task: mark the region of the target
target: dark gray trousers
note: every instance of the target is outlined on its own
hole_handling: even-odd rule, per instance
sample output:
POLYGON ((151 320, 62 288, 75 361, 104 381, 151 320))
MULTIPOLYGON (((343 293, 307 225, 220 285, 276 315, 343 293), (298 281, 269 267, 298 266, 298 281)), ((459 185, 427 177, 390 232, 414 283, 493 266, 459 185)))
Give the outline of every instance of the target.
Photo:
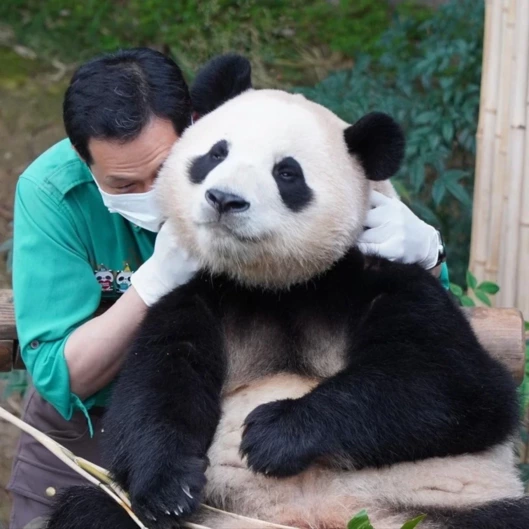
MULTIPOLYGON (((22 433, 13 463, 11 478, 7 486, 13 500, 9 529, 22 529, 32 522, 31 528, 39 527, 39 518, 45 519, 49 514, 51 504, 55 495, 63 488, 73 485, 85 485, 90 483, 68 467, 29 435, 22 433)), ((98 440, 101 434, 101 420, 103 409, 99 408, 90 410, 94 431, 94 437, 90 438, 86 417, 80 412, 76 412, 70 421, 67 421, 31 387, 28 391, 25 402, 23 420, 49 436, 77 455, 101 466, 101 460, 98 448, 98 440)))

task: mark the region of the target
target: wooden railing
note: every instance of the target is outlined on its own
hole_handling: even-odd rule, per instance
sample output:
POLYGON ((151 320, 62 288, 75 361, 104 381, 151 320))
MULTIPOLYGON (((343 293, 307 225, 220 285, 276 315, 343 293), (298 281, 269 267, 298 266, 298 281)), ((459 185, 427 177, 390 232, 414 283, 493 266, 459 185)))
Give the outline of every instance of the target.
MULTIPOLYGON (((523 381, 525 356, 525 345, 524 322, 521 312, 515 309, 477 308, 465 309, 464 310, 479 340, 490 353, 504 363, 518 382, 523 381)), ((15 369, 24 369, 24 365, 19 352, 11 290, 0 290, 0 371, 6 372, 15 369)), ((102 304, 96 314, 103 312, 110 306, 102 304)))

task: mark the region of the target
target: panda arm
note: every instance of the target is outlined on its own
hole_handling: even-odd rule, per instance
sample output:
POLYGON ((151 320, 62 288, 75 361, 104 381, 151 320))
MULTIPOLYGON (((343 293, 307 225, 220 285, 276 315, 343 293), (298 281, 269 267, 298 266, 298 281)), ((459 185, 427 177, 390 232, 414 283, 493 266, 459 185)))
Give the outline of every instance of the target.
POLYGON ((224 376, 224 351, 219 319, 214 313, 214 299, 203 294, 197 280, 174 291, 150 308, 128 355, 127 360, 114 388, 111 402, 104 423, 104 451, 110 462, 110 469, 117 480, 131 495, 132 502, 146 519, 163 519, 166 511, 179 514, 189 512, 197 506, 202 488, 205 484, 206 454, 215 432, 220 415, 220 394, 224 376))
POLYGON ((335 458, 353 468, 374 467, 400 462, 483 450, 506 440, 516 427, 518 416, 515 385, 508 373, 482 349, 464 315, 452 302, 438 281, 426 272, 415 267, 397 265, 386 270, 367 271, 361 282, 373 295, 369 309, 360 322, 351 322, 351 341, 348 367, 325 381, 301 399, 279 401, 258 407, 248 417, 242 448, 254 470, 280 475, 296 474, 318 458, 335 458))

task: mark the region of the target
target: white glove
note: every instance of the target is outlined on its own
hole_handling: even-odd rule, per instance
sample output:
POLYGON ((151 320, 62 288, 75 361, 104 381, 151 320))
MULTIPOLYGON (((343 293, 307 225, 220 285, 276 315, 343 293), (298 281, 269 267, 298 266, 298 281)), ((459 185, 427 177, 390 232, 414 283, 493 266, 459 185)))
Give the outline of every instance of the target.
POLYGON ((178 244, 177 238, 169 223, 165 222, 156 237, 153 255, 140 266, 131 276, 131 283, 147 306, 150 306, 179 285, 187 283, 198 269, 198 262, 191 258, 178 244))
POLYGON ((435 229, 420 219, 404 204, 398 199, 388 197, 372 189, 370 196, 371 208, 366 216, 365 225, 366 229, 360 237, 358 247, 366 255, 376 255, 394 261, 405 263, 416 263, 428 270, 437 265, 439 248, 439 236, 435 229))

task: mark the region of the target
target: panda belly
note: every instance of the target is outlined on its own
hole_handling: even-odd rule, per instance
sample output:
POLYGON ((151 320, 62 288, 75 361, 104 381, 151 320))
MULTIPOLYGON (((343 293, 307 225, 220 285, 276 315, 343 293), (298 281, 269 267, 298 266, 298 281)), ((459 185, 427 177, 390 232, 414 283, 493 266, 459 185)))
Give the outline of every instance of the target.
MULTIPOLYGON (((351 517, 366 508, 376 529, 400 529, 409 518, 429 509, 447 507, 463 509, 494 500, 520 497, 523 492, 514 461, 512 446, 498 446, 485 453, 399 464, 384 468, 353 471, 339 470, 318 462, 297 476, 277 479, 250 471, 239 453, 244 421, 248 414, 261 404, 287 398, 300 398, 322 381, 345 368, 346 335, 344 326, 307 320, 297 327, 296 348, 294 352, 277 322, 260 317, 254 319, 242 330, 237 317, 226 318, 224 323, 226 348, 228 355, 228 369, 222 397, 222 416, 208 454, 210 461, 205 492, 205 503, 229 512, 301 529, 344 529, 351 517)), ((232 518, 211 518, 211 513, 201 520, 205 525, 217 529, 253 529, 247 522, 237 522, 232 518)), ((424 529, 441 527, 430 522, 421 524, 424 529)))
MULTIPOLYGON (((230 512, 279 524, 304 529, 343 529, 352 516, 366 508, 376 529, 400 529, 405 521, 421 512, 440 507, 467 508, 493 500, 522 497, 523 489, 516 473, 512 445, 498 446, 484 453, 447 458, 438 458, 412 463, 403 463, 380 469, 366 469, 358 471, 342 471, 315 464, 297 476, 279 479, 267 477, 249 470, 239 454, 244 418, 258 405, 278 399, 301 397, 318 383, 317 379, 283 373, 269 376, 239 388, 224 398, 222 417, 208 455, 210 463, 207 473, 208 481, 205 492, 205 503, 230 512)), ((248 523, 211 515, 202 522, 217 529, 251 529, 248 523)), ((442 527, 431 522, 421 524, 425 529, 442 527)))

